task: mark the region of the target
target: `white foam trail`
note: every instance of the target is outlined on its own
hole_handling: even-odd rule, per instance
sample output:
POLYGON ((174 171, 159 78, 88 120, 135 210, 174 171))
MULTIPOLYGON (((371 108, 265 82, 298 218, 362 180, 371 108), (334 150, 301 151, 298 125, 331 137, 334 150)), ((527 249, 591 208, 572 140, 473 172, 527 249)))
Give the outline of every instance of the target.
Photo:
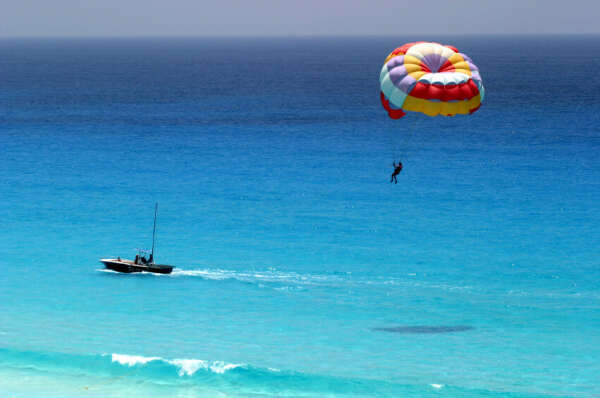
POLYGON ((145 364, 152 361, 159 360, 163 359, 159 357, 148 357, 132 355, 118 354, 112 353, 112 362, 116 362, 122 365, 126 365, 131 367, 137 364, 145 364))
POLYGON ((172 272, 171 276, 197 276, 202 277, 206 279, 218 280, 222 280, 236 278, 236 275, 234 271, 218 270, 201 269, 197 270, 190 270, 176 269, 172 272))
POLYGON ((196 269, 190 270, 176 269, 169 275, 174 277, 185 276, 199 277, 210 280, 224 280, 233 279, 244 282, 258 283, 281 283, 301 285, 321 285, 336 284, 345 280, 337 275, 328 275, 300 274, 292 272, 280 272, 272 270, 266 271, 240 271, 217 269, 196 269))
MULTIPOLYGON (((349 272, 328 274, 304 274, 293 272, 284 272, 271 269, 260 271, 252 270, 248 271, 204 268, 200 269, 187 269, 175 268, 171 274, 138 273, 134 275, 145 275, 159 277, 197 277, 207 280, 221 281, 226 280, 235 280, 248 283, 258 284, 260 288, 270 287, 280 291, 304 290, 308 286, 373 285, 380 285, 404 287, 404 286, 421 288, 438 289, 449 291, 474 290, 473 286, 454 285, 424 280, 415 279, 416 273, 410 273, 402 277, 388 277, 364 275, 356 276, 349 272), (284 286, 273 286, 268 284, 283 284, 284 286)), ((97 271, 111 273, 118 273, 107 269, 97 269, 97 271)))
POLYGON ((444 385, 440 384, 430 384, 430 386, 437 389, 441 389, 444 385))

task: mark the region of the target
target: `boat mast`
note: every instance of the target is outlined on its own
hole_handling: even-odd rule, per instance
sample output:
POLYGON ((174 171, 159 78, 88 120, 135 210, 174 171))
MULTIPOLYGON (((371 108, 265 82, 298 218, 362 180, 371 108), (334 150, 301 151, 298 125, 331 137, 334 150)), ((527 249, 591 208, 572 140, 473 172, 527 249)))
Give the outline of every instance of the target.
POLYGON ((154 224, 153 229, 153 235, 152 250, 151 255, 152 259, 152 263, 154 260, 154 256, 155 242, 156 224, 157 213, 158 203, 156 203, 155 206, 154 224))

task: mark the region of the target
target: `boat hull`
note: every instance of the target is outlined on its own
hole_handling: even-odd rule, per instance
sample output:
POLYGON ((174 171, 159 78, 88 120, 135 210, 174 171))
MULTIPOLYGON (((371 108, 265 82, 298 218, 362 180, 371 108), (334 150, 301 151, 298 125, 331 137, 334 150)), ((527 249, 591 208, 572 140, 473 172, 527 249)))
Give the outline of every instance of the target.
POLYGON ((128 260, 112 259, 103 259, 99 261, 104 264, 106 268, 117 272, 124 273, 129 273, 146 272, 164 274, 170 274, 174 267, 169 265, 151 264, 136 264, 132 261, 128 260))

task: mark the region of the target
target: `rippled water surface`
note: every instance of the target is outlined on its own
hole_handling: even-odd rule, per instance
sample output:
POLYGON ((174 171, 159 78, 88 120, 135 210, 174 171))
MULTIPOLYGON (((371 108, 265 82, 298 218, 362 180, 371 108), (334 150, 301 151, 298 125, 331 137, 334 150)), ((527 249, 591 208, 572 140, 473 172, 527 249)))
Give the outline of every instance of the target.
POLYGON ((396 122, 389 119, 378 103, 378 75, 385 56, 396 46, 416 38, 286 39, 0 40, 0 392, 19 397, 213 397, 338 396, 375 397, 527 397, 560 396, 591 397, 600 395, 600 290, 598 262, 600 184, 599 77, 589 73, 598 63, 599 37, 475 37, 427 38, 454 44, 478 63, 486 86, 486 103, 471 117, 429 118, 411 114, 396 122), (119 274, 103 269, 97 259, 114 256, 133 258, 136 248, 151 246, 153 205, 159 201, 157 261, 178 266, 171 275, 119 274), (398 185, 388 184, 393 160, 405 163, 398 185))

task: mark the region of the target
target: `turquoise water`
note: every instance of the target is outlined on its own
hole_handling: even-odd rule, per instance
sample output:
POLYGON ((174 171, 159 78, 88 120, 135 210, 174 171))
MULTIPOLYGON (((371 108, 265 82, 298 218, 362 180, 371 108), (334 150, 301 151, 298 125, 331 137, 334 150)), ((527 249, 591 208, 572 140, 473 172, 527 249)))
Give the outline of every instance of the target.
POLYGON ((323 397, 533 397, 556 396, 593 397, 600 395, 600 288, 598 264, 600 182, 599 77, 588 72, 598 66, 599 36, 464 37, 443 39, 469 54, 481 69, 486 89, 486 104, 472 117, 429 118, 410 115, 399 121, 390 120, 378 103, 378 71, 388 51, 414 38, 282 39, 0 40, 0 156, 0 395, 20 397, 323 397), (103 270, 97 259, 115 256, 133 258, 136 248, 151 246, 153 205, 159 201, 157 261, 178 266, 172 275, 125 275, 103 270), (405 163, 398 185, 388 184, 393 160, 405 163))

